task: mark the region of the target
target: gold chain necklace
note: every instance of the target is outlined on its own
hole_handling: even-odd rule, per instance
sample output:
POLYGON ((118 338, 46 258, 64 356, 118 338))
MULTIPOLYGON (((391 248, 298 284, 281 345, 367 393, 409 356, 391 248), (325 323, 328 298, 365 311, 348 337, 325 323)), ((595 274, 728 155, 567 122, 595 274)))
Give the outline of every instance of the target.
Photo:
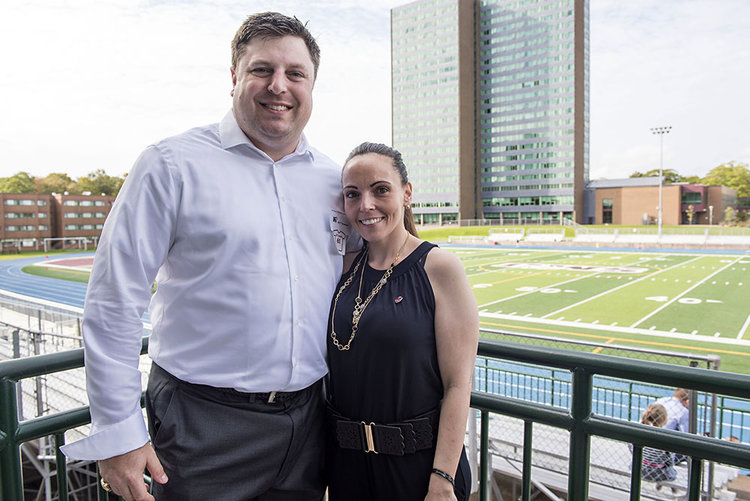
POLYGON ((389 266, 381 278, 365 300, 363 301, 361 297, 362 284, 365 267, 363 265, 360 274, 359 286, 352 317, 352 328, 351 335, 345 346, 341 344, 334 329, 334 323, 336 307, 340 296, 343 292, 351 283, 362 263, 367 261, 368 253, 366 249, 362 258, 356 264, 351 274, 339 289, 335 297, 331 317, 331 337, 335 346, 341 351, 349 350, 358 330, 358 324, 366 308, 374 297, 382 288, 386 283, 399 259, 401 253, 404 249, 409 238, 408 232, 406 238, 394 260, 389 266))

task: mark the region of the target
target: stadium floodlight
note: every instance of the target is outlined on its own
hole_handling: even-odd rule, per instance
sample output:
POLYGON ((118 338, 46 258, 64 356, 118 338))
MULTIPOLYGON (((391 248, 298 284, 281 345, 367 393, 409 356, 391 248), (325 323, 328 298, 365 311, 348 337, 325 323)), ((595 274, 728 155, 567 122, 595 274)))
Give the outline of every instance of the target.
POLYGON ((669 133, 672 127, 670 126, 665 126, 661 127, 650 128, 653 135, 659 135, 660 139, 660 156, 659 179, 659 191, 658 214, 658 241, 661 241, 662 231, 663 198, 663 135, 669 133))

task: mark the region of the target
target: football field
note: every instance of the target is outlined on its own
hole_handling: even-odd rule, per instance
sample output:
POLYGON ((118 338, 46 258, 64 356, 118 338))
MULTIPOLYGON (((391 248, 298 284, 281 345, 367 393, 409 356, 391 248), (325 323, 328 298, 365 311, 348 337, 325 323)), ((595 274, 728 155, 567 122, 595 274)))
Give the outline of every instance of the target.
POLYGON ((479 305, 481 328, 585 339, 609 344, 634 345, 659 350, 718 355, 722 358, 722 369, 750 373, 750 255, 695 254, 662 252, 600 251, 567 249, 542 249, 483 247, 447 247, 462 260, 479 305))
MULTIPOLYGON (((481 328, 507 332, 583 340, 597 344, 587 351, 609 353, 607 345, 633 346, 653 350, 701 355, 718 355, 721 359, 720 370, 750 374, 750 254, 683 253, 663 251, 607 251, 560 248, 535 249, 518 247, 471 247, 442 244, 444 248, 454 252, 462 261, 478 302, 481 328)), ((55 258, 24 267, 24 271, 45 276, 86 282, 93 255, 86 258, 55 258)))

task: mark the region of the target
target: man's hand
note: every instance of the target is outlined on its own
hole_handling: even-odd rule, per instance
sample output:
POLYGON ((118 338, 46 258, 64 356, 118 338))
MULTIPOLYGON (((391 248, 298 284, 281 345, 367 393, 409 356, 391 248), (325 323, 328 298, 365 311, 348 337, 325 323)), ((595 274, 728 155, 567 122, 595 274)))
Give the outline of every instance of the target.
POLYGON ((110 486, 113 492, 128 501, 154 501, 154 497, 148 493, 147 486, 143 481, 143 473, 147 468, 154 481, 162 484, 166 483, 168 479, 150 443, 146 443, 144 446, 124 454, 99 461, 99 468, 101 476, 110 486))

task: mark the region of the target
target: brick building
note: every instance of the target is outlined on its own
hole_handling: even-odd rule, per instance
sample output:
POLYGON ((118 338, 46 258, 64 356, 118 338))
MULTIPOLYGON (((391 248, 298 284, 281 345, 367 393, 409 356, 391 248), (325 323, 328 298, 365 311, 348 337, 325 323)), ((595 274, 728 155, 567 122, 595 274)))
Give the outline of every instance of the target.
MULTIPOLYGON (((659 190, 659 178, 650 178, 634 178, 610 180, 595 180, 588 183, 586 190, 586 203, 585 224, 639 225, 658 223, 659 190)), ((722 186, 712 186, 682 183, 676 184, 664 184, 662 188, 663 207, 662 224, 666 226, 694 224, 715 225, 722 222, 726 208, 737 206, 736 190, 722 186)))
MULTIPOLYGON (((83 194, 79 195, 63 194, 18 194, 0 193, 0 238, 3 248, 38 248, 45 238, 70 239, 84 237, 94 241, 98 240, 105 220, 110 211, 115 198, 115 196, 83 194)), ((57 241, 55 247, 68 246, 73 242, 57 241)))

